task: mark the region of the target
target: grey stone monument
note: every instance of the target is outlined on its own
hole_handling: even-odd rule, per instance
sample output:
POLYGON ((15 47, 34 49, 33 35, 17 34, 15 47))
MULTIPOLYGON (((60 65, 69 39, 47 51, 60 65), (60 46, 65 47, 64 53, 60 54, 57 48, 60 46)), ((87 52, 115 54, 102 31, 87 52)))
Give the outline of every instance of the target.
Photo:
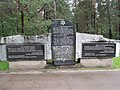
POLYGON ((76 34, 74 25, 70 22, 66 20, 61 19, 59 20, 54 20, 52 25, 51 28, 51 38, 52 52, 52 56, 53 64, 56 65, 71 65, 75 64, 75 55, 76 49, 75 51, 76 47, 76 34))

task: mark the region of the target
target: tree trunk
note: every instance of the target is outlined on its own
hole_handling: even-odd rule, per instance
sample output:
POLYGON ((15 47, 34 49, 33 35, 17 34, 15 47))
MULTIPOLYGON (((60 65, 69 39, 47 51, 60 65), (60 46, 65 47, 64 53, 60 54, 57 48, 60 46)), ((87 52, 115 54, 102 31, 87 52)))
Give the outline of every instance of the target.
POLYGON ((94 10, 94 29, 96 34, 97 34, 96 27, 96 0, 93 0, 94 10))
POLYGON ((5 36, 4 29, 3 21, 3 17, 1 17, 1 25, 2 23, 1 28, 2 28, 1 32, 1 36, 5 37, 3 36, 5 36))
POLYGON ((21 12, 21 32, 24 33, 24 13, 22 9, 21 12))
MULTIPOLYGON (((119 31, 118 29, 119 33, 119 41, 120 39, 120 21, 119 24, 119 31)), ((118 0, 119 6, 119 13, 120 11, 120 0, 118 0)), ((120 13, 119 15, 119 21, 120 19, 120 13)))
POLYGON ((77 0, 74 0, 74 5, 76 8, 77 4, 77 0))
MULTIPOLYGON (((79 32, 78 27, 78 23, 75 21, 75 22, 76 31, 79 32)), ((78 1, 74 0, 74 7, 77 8, 77 2, 78 1)), ((75 14, 75 19, 76 21, 77 19, 77 18, 75 14)), ((77 13, 76 9, 75 12, 76 13, 77 13)), ((80 2, 79 1, 79 3, 80 3, 80 2)))
POLYGON ((18 27, 18 15, 19 5, 20 1, 18 0, 16 2, 17 9, 16 7, 16 28, 17 34, 19 32, 18 27))
POLYGON ((54 13, 56 19, 57 17, 57 5, 56 0, 54 0, 54 13))
POLYGON ((92 2, 94 1, 91 0, 91 14, 90 18, 91 22, 91 27, 93 27, 93 16, 92 18, 93 12, 92 14, 93 10, 93 6, 92 2))
MULTIPOLYGON (((120 22, 119 24, 119 41, 120 39, 120 22)), ((120 20, 120 16, 119 14, 119 18, 120 20)))
MULTIPOLYGON (((108 16, 109 28, 109 39, 112 39, 112 35, 111 26, 111 21, 109 8, 110 2, 107 6, 107 12, 108 16)), ((108 2, 107 1, 107 3, 108 3, 108 2)))

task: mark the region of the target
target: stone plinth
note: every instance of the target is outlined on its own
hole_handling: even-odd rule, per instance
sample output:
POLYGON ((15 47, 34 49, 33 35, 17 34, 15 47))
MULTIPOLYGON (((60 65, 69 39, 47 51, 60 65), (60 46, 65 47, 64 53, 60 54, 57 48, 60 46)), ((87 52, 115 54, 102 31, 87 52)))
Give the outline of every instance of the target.
POLYGON ((46 64, 46 61, 18 61, 14 62, 9 62, 9 66, 10 70, 21 70, 32 69, 30 70, 34 69, 32 70, 37 69, 41 69, 45 68, 46 64))
POLYGON ((82 67, 88 67, 86 68, 91 67, 112 67, 112 58, 107 58, 105 59, 81 59, 80 64, 82 67))

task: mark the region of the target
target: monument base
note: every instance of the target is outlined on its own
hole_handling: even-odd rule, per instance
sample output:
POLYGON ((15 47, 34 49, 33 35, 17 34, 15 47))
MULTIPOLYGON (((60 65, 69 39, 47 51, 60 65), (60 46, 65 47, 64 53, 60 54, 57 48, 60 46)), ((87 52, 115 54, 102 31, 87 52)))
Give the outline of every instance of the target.
POLYGON ((81 59, 80 62, 81 67, 86 67, 87 68, 92 67, 90 68, 95 67, 112 67, 112 58, 105 58, 107 59, 100 58, 102 59, 99 58, 97 59, 81 59))
POLYGON ((31 70, 34 69, 32 70, 37 69, 41 69, 45 68, 46 64, 46 61, 18 61, 14 62, 9 62, 9 66, 10 70, 26 70, 27 69, 31 70))
POLYGON ((73 60, 64 60, 66 61, 60 60, 55 60, 57 61, 53 61, 53 65, 58 66, 71 65, 75 65, 75 61, 73 60))

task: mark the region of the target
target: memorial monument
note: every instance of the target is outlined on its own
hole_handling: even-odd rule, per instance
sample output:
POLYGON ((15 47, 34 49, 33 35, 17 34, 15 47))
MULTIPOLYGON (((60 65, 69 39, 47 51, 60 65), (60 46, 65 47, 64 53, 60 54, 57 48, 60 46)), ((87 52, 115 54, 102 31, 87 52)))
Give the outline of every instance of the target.
POLYGON ((75 60, 76 44, 76 34, 74 25, 70 22, 66 20, 60 19, 56 20, 53 20, 53 23, 51 27, 51 40, 52 56, 53 64, 56 65, 70 65, 75 64, 75 60))

